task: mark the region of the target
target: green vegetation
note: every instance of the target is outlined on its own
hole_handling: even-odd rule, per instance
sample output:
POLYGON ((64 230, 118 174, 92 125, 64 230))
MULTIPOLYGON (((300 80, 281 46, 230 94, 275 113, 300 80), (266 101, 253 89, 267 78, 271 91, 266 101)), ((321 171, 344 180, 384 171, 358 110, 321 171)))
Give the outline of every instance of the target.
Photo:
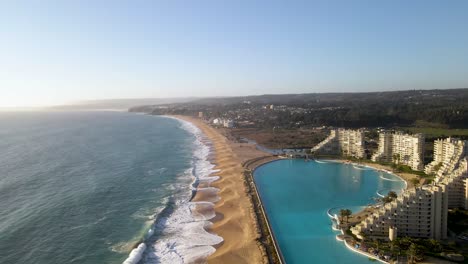
POLYGON ((341 220, 342 222, 344 218, 346 219, 346 223, 348 223, 349 217, 350 216, 352 215, 352 211, 348 209, 341 209, 339 213, 341 218, 341 220))
POLYGON ((407 258, 409 263, 413 263, 417 261, 421 261, 425 255, 440 258, 442 258, 441 253, 455 253, 458 251, 452 243, 443 244, 436 240, 432 239, 422 239, 406 237, 401 237, 391 241, 389 241, 376 239, 361 241, 361 243, 366 245, 367 248, 371 248, 378 251, 384 255, 392 255, 394 259, 399 258, 407 258))
POLYGON ((397 194, 396 192, 392 191, 390 191, 386 196, 381 199, 383 203, 385 203, 386 204, 391 202, 396 199, 398 195, 397 194))
POLYGON ((409 127, 405 128, 400 128, 403 130, 412 133, 421 133, 425 134, 426 137, 431 139, 435 138, 456 137, 464 138, 468 138, 468 129, 456 129, 444 128, 422 127, 409 127))
MULTIPOLYGON (((449 128, 468 129, 468 89, 451 89, 449 90, 418 90, 386 92, 362 93, 337 93, 266 95, 241 97, 217 98, 205 98, 186 103, 168 105, 164 107, 144 106, 133 108, 129 111, 144 112, 155 114, 176 114, 197 116, 199 112, 203 112, 206 119, 217 118, 231 118, 241 127, 270 128, 308 128, 328 126, 353 128, 366 127, 416 127, 420 130, 415 132, 425 132, 436 136, 449 135, 445 129, 449 128), (273 110, 268 106, 274 105, 273 110)), ((463 133, 468 136, 467 132, 460 130, 456 134, 463 133)))
POLYGON ((414 170, 410 167, 406 165, 404 165, 392 163, 391 165, 395 172, 401 173, 405 173, 414 174, 424 178, 426 178, 431 177, 422 171, 416 171, 414 170))

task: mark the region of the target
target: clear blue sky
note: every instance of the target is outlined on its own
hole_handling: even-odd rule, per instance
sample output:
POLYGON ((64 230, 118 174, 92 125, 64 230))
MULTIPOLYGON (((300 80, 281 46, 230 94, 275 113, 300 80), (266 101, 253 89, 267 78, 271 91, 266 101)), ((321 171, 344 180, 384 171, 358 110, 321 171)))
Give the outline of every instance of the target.
POLYGON ((54 104, 86 99, 197 96, 224 96, 274 93, 339 92, 468 87, 468 1, 396 1, 354 1, 350 0, 334 1, 228 1, 178 0, 158 1, 84 1, 12 0, 0 2, 0 106, 20 106, 54 104))

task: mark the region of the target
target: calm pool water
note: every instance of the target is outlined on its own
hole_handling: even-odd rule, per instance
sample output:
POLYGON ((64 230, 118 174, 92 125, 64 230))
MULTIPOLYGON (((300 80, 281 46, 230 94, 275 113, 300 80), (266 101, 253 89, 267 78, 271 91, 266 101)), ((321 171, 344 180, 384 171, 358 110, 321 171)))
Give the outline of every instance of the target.
POLYGON ((399 191, 405 187, 405 183, 399 178, 394 175, 364 167, 356 166, 329 161, 280 160, 268 163, 256 169, 254 173, 254 178, 272 227, 273 231, 285 260, 288 264, 295 263, 369 263, 368 258, 353 252, 346 248, 343 242, 338 242, 335 237, 339 233, 331 229, 331 221, 327 214, 328 209, 337 207, 350 209, 354 212, 365 206, 374 202, 374 198, 378 197, 376 192, 385 193, 391 190, 399 191))

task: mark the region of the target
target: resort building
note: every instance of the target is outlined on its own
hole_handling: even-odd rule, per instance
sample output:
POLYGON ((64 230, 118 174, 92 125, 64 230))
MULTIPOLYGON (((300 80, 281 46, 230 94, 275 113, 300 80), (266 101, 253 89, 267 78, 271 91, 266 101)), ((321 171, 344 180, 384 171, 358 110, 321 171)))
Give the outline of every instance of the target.
POLYGON ((448 208, 460 208, 468 210, 468 161, 466 156, 457 163, 456 168, 452 172, 442 176, 437 176, 434 182, 437 184, 444 184, 447 186, 448 196, 448 208))
POLYGON ((364 158, 365 153, 364 146, 364 133, 362 130, 340 129, 332 129, 329 136, 327 138, 311 149, 312 153, 324 154, 349 156, 359 158, 364 158))
POLYGON ((439 239, 445 239, 447 236, 447 221, 448 209, 457 208, 461 208, 468 209, 468 159, 466 155, 466 142, 450 139, 435 141, 434 155, 434 161, 426 167, 426 171, 435 172, 437 176, 432 185, 426 185, 406 190, 390 203, 381 205, 378 209, 368 216, 361 223, 350 229, 354 234, 362 237, 363 234, 367 236, 393 239, 400 236, 404 236, 439 239))
POLYGON ((370 158, 374 161, 393 162, 393 163, 406 165, 410 167, 414 170, 423 170, 424 154, 424 136, 421 134, 412 135, 400 133, 393 133, 383 132, 379 134, 379 146, 377 152, 370 158))
POLYGON ((382 206, 366 218, 360 223, 350 230, 360 238, 364 233, 367 237, 388 238, 394 238, 404 236, 439 239, 444 239, 447 235, 447 225, 448 199, 445 185, 426 186, 406 190, 393 201, 382 206))
POLYGON ((439 139, 434 141, 434 160, 425 167, 425 173, 428 174, 434 173, 436 176, 441 177, 454 170, 456 165, 460 162, 461 159, 467 155, 468 151, 468 142, 466 141, 453 138, 449 138, 445 139, 439 139))
POLYGON ((234 121, 231 119, 214 118, 212 122, 214 126, 220 126, 228 128, 233 128, 235 125, 234 121))

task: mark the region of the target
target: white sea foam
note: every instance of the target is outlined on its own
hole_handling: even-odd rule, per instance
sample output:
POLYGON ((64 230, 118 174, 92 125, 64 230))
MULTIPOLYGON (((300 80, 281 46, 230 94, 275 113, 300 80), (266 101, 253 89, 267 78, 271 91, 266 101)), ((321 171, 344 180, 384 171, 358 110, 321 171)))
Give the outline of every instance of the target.
POLYGON ((366 166, 362 166, 354 164, 353 163, 353 167, 356 169, 363 170, 371 170, 373 169, 366 166))
POLYGON ((320 163, 324 163, 322 164, 329 163, 328 161, 319 160, 315 160, 315 162, 320 163))
POLYGON ((385 177, 381 175, 380 174, 380 178, 383 180, 389 181, 400 182, 404 180, 401 179, 390 179, 385 177))
MULTIPOLYGON (((180 184, 175 184, 163 187, 172 190, 189 190, 184 193, 178 193, 171 201, 171 212, 166 215, 162 215, 158 216, 147 237, 155 234, 154 238, 149 238, 146 243, 147 247, 142 259, 142 263, 189 263, 206 259, 207 257, 215 252, 214 246, 222 242, 223 238, 206 231, 212 224, 209 220, 215 217, 214 204, 220 197, 217 197, 218 189, 208 185, 220 177, 210 175, 219 170, 214 170, 215 166, 208 160, 211 153, 211 143, 196 126, 188 122, 176 119, 181 123, 181 127, 195 136, 196 139, 194 143, 195 148, 192 163, 192 168, 186 171, 181 177, 187 179, 192 177, 192 188, 187 188, 187 181, 183 181, 183 186, 180 184), (206 201, 190 202, 193 189, 197 183, 204 183, 206 187, 199 191, 212 193, 215 198, 210 201, 206 201)), ((135 249, 132 253, 135 260, 140 257, 137 262, 141 259, 142 255, 137 255, 138 251, 134 253, 135 249)), ((127 263, 137 263, 135 262, 124 262, 127 263)))
POLYGON ((141 259, 146 248, 147 247, 145 243, 140 243, 138 247, 132 250, 128 258, 122 263, 125 264, 137 264, 141 259))

